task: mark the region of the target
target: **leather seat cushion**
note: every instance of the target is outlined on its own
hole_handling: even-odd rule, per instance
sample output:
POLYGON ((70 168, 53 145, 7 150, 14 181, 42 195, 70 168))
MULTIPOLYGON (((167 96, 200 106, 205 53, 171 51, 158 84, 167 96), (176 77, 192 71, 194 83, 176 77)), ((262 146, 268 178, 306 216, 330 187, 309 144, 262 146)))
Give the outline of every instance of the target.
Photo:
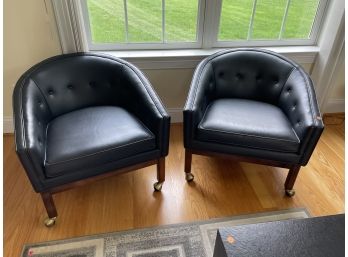
POLYGON ((125 158, 147 151, 153 150, 156 146, 155 137, 152 132, 145 127, 140 121, 127 111, 119 107, 111 106, 99 106, 86 108, 71 112, 58 117, 49 123, 47 130, 47 143, 46 150, 45 171, 47 177, 53 177, 87 168, 97 167, 98 165, 116 161, 125 158))
POLYGON ((208 141, 228 145, 226 144, 259 149, 295 153, 298 151, 300 142, 289 121, 284 114, 281 109, 276 106, 266 103, 251 100, 237 99, 220 99, 213 102, 208 106, 204 115, 198 126, 197 139, 201 141, 208 141))

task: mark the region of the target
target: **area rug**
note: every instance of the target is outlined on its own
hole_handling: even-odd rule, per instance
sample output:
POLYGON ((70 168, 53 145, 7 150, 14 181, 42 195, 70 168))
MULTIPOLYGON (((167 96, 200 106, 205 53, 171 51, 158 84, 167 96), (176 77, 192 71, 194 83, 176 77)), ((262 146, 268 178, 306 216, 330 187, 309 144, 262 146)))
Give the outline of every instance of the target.
POLYGON ((22 253, 22 257, 121 257, 209 257, 213 256, 217 228, 282 220, 293 219, 306 218, 310 216, 305 208, 279 211, 229 217, 230 218, 215 219, 204 221, 171 225, 142 229, 123 231, 56 241, 25 245, 22 253))

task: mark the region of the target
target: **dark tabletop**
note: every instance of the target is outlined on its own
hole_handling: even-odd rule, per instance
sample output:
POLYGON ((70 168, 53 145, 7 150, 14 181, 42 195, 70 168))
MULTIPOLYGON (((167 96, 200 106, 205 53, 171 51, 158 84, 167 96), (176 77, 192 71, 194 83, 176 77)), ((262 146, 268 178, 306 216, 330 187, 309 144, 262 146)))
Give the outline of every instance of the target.
POLYGON ((219 229, 218 231, 214 253, 214 257, 230 257, 234 256, 243 257, 274 257, 288 257, 292 256, 317 257, 335 257, 344 256, 344 214, 330 216, 281 221, 239 226, 219 229))

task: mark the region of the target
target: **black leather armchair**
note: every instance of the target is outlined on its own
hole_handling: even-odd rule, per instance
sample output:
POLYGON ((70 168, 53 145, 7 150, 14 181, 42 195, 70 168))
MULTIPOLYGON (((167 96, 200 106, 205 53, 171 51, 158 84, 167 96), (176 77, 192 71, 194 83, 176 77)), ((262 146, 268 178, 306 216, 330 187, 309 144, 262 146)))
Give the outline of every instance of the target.
POLYGON ((13 103, 15 126, 15 139, 16 151, 35 191, 40 193, 49 217, 44 223, 48 226, 53 225, 57 216, 57 212, 53 201, 52 194, 98 179, 107 177, 111 175, 144 167, 150 165, 157 164, 157 174, 158 182, 154 184, 155 190, 160 191, 165 178, 165 157, 168 153, 170 118, 158 97, 147 79, 137 68, 125 61, 105 55, 98 55, 87 53, 77 53, 52 57, 36 65, 27 71, 19 80, 16 85, 13 96, 13 103))
POLYGON ((238 49, 219 52, 207 58, 201 62, 195 71, 184 111, 184 136, 186 181, 194 180, 191 171, 192 154, 208 155, 229 157, 238 160, 282 167, 291 169, 285 182, 285 191, 288 196, 293 196, 295 192, 293 188, 300 167, 307 164, 324 128, 310 77, 300 66, 285 57, 270 51, 251 49, 238 49))

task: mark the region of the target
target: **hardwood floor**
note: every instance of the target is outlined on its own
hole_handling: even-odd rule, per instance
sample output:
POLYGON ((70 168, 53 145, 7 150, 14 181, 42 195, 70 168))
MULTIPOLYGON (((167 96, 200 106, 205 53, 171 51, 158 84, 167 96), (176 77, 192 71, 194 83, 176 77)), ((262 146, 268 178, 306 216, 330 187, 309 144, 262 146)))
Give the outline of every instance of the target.
POLYGON ((4 135, 4 256, 12 257, 20 254, 23 244, 27 243, 68 238, 106 232, 207 219, 242 214, 298 207, 306 207, 313 217, 344 212, 344 124, 327 126, 308 165, 302 168, 295 185, 296 195, 292 198, 285 197, 283 186, 288 170, 246 163, 236 163, 226 160, 194 155, 192 161, 192 171, 195 176, 194 182, 188 185, 184 178, 184 150, 182 140, 182 124, 173 124, 171 128, 170 147, 169 155, 166 159, 166 180, 161 193, 153 192, 153 184, 156 180, 156 167, 152 166, 57 194, 54 197, 59 216, 56 226, 47 229, 43 224, 46 213, 39 194, 34 192, 15 153, 12 135, 4 135))

